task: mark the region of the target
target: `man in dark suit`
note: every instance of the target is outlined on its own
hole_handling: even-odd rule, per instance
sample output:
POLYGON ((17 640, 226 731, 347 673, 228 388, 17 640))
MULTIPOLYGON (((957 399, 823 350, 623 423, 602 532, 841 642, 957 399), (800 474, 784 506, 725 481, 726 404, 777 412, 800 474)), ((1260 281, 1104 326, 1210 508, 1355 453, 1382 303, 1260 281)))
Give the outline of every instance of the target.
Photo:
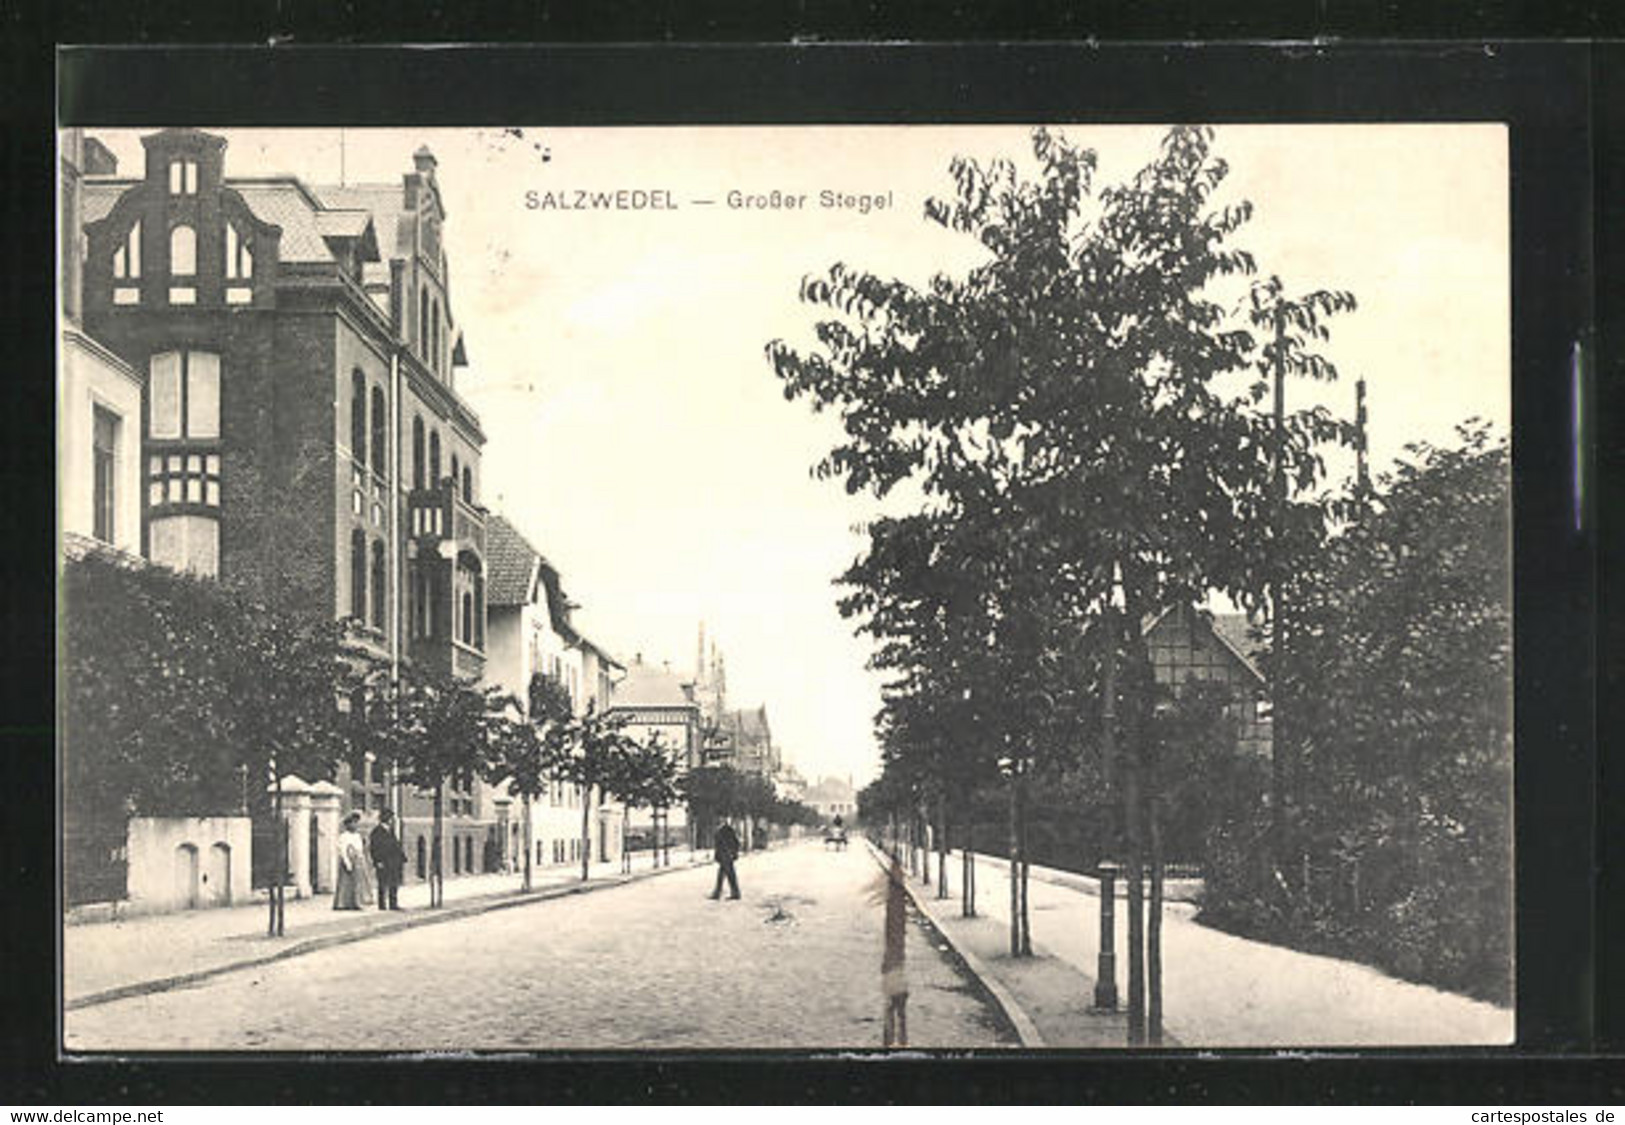
POLYGON ((717 829, 714 838, 713 851, 718 867, 715 889, 709 897, 714 900, 719 899, 725 878, 730 888, 730 899, 740 899, 739 887, 734 865, 740 851, 740 840, 732 827, 725 823, 717 829))
POLYGON ((369 849, 377 876, 379 910, 400 910, 398 903, 398 891, 402 878, 406 855, 393 830, 393 811, 387 808, 380 812, 380 822, 369 835, 369 849))

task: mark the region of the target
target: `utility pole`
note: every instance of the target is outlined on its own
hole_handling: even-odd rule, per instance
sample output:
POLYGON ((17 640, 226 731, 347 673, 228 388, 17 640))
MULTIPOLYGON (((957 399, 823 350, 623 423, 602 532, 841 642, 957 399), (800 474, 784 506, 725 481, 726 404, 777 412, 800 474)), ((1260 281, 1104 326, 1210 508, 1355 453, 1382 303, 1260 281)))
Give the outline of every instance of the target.
MULTIPOLYGON (((1272 459, 1273 541, 1269 565, 1271 593, 1271 641, 1278 669, 1285 650, 1285 598, 1284 594, 1286 501, 1284 405, 1285 366, 1285 315, 1280 306, 1283 296, 1277 292, 1274 316, 1273 442, 1272 459)), ((1288 747, 1283 712, 1277 707, 1272 716, 1271 771, 1271 808, 1275 858, 1278 867, 1285 862, 1287 825, 1286 792, 1288 747)))
POLYGON ((1366 389, 1366 380, 1362 377, 1356 381, 1356 414, 1357 498, 1362 505, 1368 501, 1371 492, 1369 475, 1368 456, 1366 389))

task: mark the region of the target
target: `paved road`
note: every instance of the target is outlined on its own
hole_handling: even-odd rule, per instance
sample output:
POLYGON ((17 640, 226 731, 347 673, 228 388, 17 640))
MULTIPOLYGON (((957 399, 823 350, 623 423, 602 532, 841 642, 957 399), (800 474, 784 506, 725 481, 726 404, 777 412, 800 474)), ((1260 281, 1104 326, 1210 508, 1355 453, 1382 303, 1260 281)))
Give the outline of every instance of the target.
MULTIPOLYGON (((708 901, 713 868, 684 871, 639 883, 376 938, 214 978, 194 987, 79 1009, 66 1016, 66 1043, 71 1050, 520 1050, 879 1047, 882 1001, 879 984, 882 913, 870 892, 879 870, 861 846, 838 854, 813 843, 749 857, 740 866, 742 901, 708 901)), ((909 934, 911 1046, 951 1048, 1014 1046, 1014 1040, 966 978, 931 944, 930 931, 915 924, 909 934)))

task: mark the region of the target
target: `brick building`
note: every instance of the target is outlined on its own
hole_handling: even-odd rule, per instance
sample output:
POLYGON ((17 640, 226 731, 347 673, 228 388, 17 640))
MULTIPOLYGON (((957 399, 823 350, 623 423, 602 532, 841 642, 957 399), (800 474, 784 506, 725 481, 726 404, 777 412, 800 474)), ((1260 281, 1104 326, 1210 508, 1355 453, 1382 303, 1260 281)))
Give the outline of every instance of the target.
MULTIPOLYGON (((398 183, 321 187, 291 176, 228 177, 225 138, 192 129, 168 129, 144 137, 145 166, 140 176, 121 178, 107 160, 79 183, 84 222, 83 319, 87 332, 134 372, 145 395, 129 441, 140 448, 139 545, 152 561, 232 581, 278 604, 350 619, 355 644, 381 658, 421 663, 471 679, 484 673, 486 514, 478 501, 483 430, 457 391, 453 373, 467 361, 451 309, 435 158, 422 148, 398 183)), ((494 823, 483 793, 470 784, 447 793, 447 874, 479 870, 494 823)), ((345 803, 369 812, 391 800, 386 778, 361 754, 338 772, 345 803)), ((399 794, 409 878, 425 873, 430 802, 420 794, 399 794)))

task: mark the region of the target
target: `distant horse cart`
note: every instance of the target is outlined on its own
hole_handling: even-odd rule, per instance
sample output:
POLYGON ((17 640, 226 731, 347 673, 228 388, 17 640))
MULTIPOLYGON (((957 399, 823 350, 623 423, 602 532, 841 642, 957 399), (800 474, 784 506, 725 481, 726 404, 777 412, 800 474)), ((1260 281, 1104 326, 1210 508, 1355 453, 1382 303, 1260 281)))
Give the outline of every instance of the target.
POLYGON ((845 851, 847 844, 847 834, 844 826, 837 824, 826 828, 823 839, 826 850, 832 846, 838 850, 845 851))

